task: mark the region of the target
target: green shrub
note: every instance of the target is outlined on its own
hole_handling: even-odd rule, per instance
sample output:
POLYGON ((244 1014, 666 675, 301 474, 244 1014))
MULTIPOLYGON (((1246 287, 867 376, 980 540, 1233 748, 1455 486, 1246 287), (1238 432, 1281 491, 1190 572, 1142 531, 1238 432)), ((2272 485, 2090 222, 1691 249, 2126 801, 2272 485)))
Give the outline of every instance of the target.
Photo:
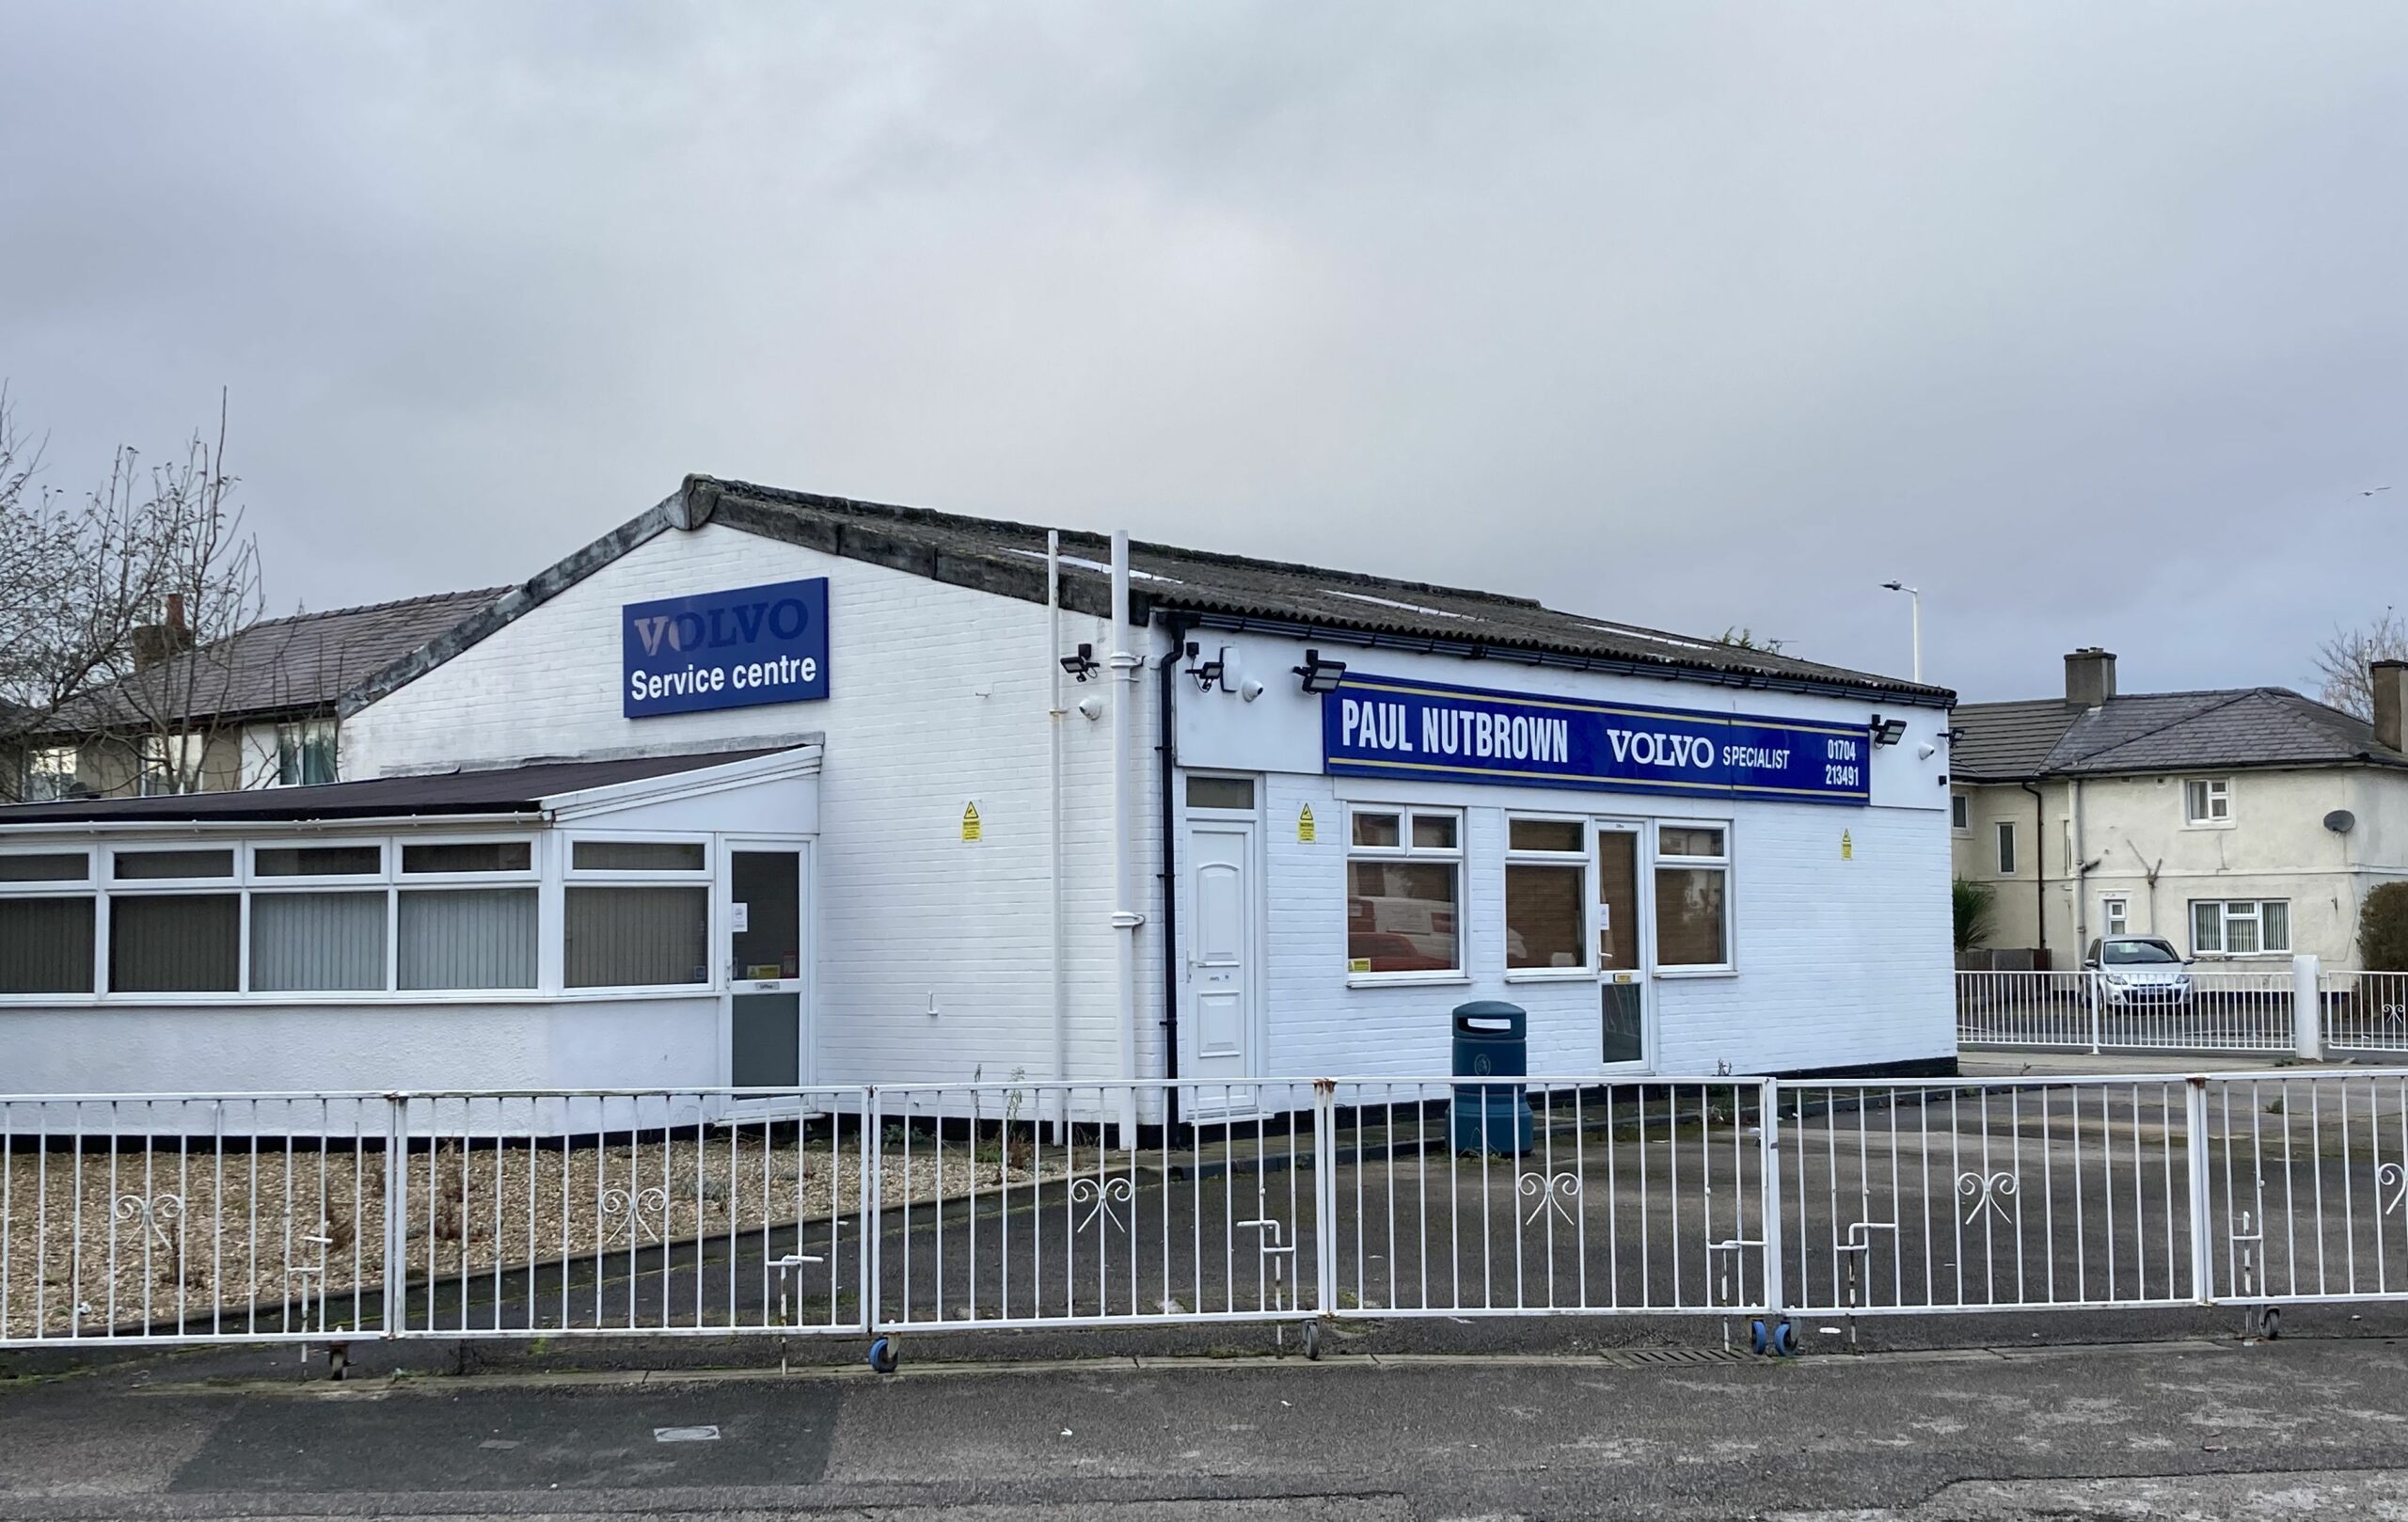
POLYGON ((2362 903, 2358 929, 2359 951, 2365 968, 2376 971, 2408 971, 2408 881, 2391 881, 2373 887, 2362 903))
POLYGON ((1984 948, 1993 931, 1993 914, 1996 893, 1994 884, 1971 880, 1958 877, 1952 881, 1955 950, 1964 952, 1984 948))

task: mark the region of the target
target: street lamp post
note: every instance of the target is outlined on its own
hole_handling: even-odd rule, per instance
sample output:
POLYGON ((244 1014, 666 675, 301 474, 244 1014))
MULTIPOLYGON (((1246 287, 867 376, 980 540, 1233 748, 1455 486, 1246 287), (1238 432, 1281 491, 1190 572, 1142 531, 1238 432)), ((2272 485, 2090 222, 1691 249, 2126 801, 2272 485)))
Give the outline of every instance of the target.
POLYGON ((1912 678, 1919 684, 1923 679, 1923 648, 1919 590, 1896 579, 1882 583, 1883 589, 1906 594, 1910 597, 1912 627, 1912 678))

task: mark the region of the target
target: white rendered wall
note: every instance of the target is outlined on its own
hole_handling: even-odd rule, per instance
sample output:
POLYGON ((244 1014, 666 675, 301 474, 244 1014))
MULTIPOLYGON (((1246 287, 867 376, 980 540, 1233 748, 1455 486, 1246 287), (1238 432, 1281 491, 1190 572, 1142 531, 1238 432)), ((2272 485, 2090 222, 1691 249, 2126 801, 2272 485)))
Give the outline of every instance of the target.
MULTIPOLYGON (((1041 1080, 1055 1076, 1049 889, 1048 675, 1055 660, 1043 607, 714 526, 658 535, 462 654, 346 720, 341 761, 347 778, 424 768, 825 733, 819 800, 816 1013, 810 1078, 818 1083, 1041 1080), (620 608, 625 603, 825 575, 830 579, 831 697, 824 701, 629 721, 620 711, 620 608), (961 840, 963 806, 976 801, 983 839, 961 840)), ((1112 897, 1109 723, 1065 718, 1066 910, 1072 1077, 1109 1078, 1120 1072, 1112 897)), ((1140 901, 1139 1072, 1161 1072, 1154 678, 1149 670, 1135 686, 1140 901)), ((1064 644, 1113 648, 1102 620, 1065 614, 1064 644)), ((1103 675, 1082 687, 1066 682, 1067 703, 1112 692, 1103 675)), ((797 830, 798 819, 761 818, 762 831, 797 830)))
POLYGON ((1262 821, 1266 880, 1265 1073, 1428 1075, 1450 1067, 1448 1011, 1471 998, 1504 998, 1529 1010, 1531 1071, 1583 1075, 1599 1067, 1600 992, 1596 978, 1509 976, 1504 971, 1504 833, 1508 810, 1632 818, 1727 819, 1731 827, 1734 973, 1666 975, 1654 979, 1656 1072, 1676 1075, 1792 1070, 1945 1058, 1955 1055, 1949 892, 1950 848, 1942 712, 1785 692, 1769 692, 1322 644, 1355 670, 1501 690, 1820 721, 1865 722, 1875 711, 1909 721, 1904 742, 1874 751, 1871 807, 1673 798, 1646 794, 1321 776, 1320 708, 1288 671, 1302 659, 1303 642, 1196 634, 1209 658, 1228 644, 1233 688, 1249 676, 1265 684, 1255 702, 1182 685, 1176 704, 1182 766, 1267 773, 1262 821), (1465 809, 1465 955, 1468 976, 1445 983, 1352 987, 1346 975, 1345 803, 1353 799, 1465 809), (1311 806, 1317 841, 1299 841, 1299 811, 1311 806))

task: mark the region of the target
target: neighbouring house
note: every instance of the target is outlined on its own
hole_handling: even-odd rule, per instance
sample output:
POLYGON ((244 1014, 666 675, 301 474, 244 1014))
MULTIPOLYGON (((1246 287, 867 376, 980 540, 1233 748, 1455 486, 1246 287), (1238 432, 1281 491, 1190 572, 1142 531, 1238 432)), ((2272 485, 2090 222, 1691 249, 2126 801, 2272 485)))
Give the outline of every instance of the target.
POLYGON ((1995 886, 1991 944, 2005 965, 2077 966, 2093 939, 2118 933, 2161 935, 2190 957, 2241 962, 2314 953, 2329 967, 2354 968, 2358 905, 2374 883, 2408 875, 2408 759, 2401 729, 2404 665, 2376 665, 2377 716, 2372 723, 2280 687, 2120 694, 2114 654, 2088 647, 2066 656, 2064 695, 2033 701, 1962 704, 1956 711, 1950 767, 1956 874, 1995 886))
POLYGON ((0 810, 0 1064, 31 1091, 613 1087, 784 1091, 810 1084, 1071 1080, 1070 1109, 1108 1114, 1107 1084, 1180 1079, 1201 1086, 1142 1090, 1145 1121, 1293 1106, 1311 1074, 1444 1075, 1457 1005, 1495 997, 1527 1009, 1530 1072, 1558 1080, 1724 1072, 1953 1071, 1944 689, 1554 610, 1512 595, 701 479, 481 609, 439 608, 396 642, 444 630, 341 695, 341 781, 308 787, 33 803, 0 810))
POLYGON ((24 801, 226 790, 335 781, 339 769, 338 701, 345 691, 414 652, 499 597, 505 589, 484 589, 263 620, 229 638, 193 646, 179 600, 170 597, 164 621, 139 631, 133 674, 71 702, 39 722, 13 761, 14 797, 24 801))

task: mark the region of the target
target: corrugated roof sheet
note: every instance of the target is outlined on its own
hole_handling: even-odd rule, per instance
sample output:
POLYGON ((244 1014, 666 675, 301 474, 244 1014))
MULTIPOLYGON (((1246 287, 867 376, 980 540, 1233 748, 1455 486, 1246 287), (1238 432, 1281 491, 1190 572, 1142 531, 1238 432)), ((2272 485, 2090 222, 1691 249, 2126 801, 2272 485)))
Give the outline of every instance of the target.
MULTIPOLYGON (((1935 706, 1955 701, 1944 689, 1547 608, 1530 598, 1135 541, 1132 546, 1133 598, 1140 614, 1148 608, 1354 634, 1369 642, 1532 656, 1672 675, 1696 675, 1756 686, 1832 690, 1935 706)), ((1046 528, 698 478, 687 487, 701 515, 763 534, 1023 598, 1043 600, 1046 528)), ((1066 599, 1100 611, 1108 584, 1109 537, 1067 530, 1061 533, 1066 599)))

